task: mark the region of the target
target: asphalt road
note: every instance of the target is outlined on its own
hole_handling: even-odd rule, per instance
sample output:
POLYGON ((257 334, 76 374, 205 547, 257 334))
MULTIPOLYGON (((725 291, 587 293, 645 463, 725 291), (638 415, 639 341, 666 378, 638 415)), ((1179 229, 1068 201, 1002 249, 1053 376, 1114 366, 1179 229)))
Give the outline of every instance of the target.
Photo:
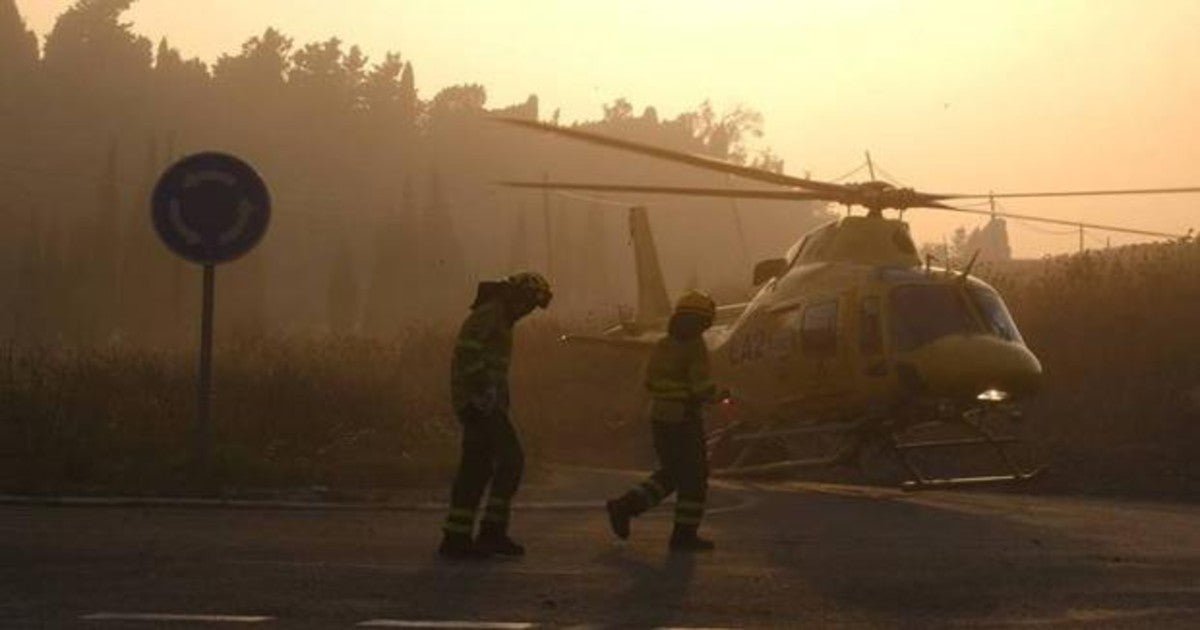
POLYGON ((399 505, 389 509, 127 506, 0 505, 0 628, 261 627, 265 628, 442 627, 519 628, 526 624, 556 627, 1067 627, 1200 628, 1200 507, 950 492, 915 494, 841 486, 794 484, 718 487, 705 531, 719 542, 716 553, 694 556, 668 555, 669 508, 637 520, 632 541, 619 543, 608 532, 599 500, 627 486, 629 475, 567 471, 526 492, 513 529, 531 550, 526 559, 465 563, 441 562, 434 553, 443 511, 432 505, 399 505))

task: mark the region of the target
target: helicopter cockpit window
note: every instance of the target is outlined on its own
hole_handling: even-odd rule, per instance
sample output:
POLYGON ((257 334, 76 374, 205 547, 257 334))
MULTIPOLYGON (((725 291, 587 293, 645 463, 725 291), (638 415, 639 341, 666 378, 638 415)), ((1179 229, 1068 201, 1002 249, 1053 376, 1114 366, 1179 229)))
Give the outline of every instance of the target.
POLYGON ((834 242, 838 234, 836 223, 814 235, 809 241, 801 253, 800 259, 804 261, 817 260, 821 260, 825 259, 831 246, 834 242))
POLYGON ((880 299, 874 296, 863 298, 861 303, 860 320, 860 349, 863 355, 870 356, 881 354, 883 350, 883 338, 880 299))
POLYGON ((831 222, 808 233, 801 241, 788 251, 787 256, 789 269, 799 264, 819 258, 828 244, 833 240, 837 233, 837 222, 831 222))
POLYGON ((983 318, 993 333, 1005 340, 1023 343, 1021 336, 1011 316, 1002 299, 995 291, 983 286, 969 286, 969 293, 983 318))
POLYGON ((913 350, 948 335, 980 333, 978 324, 971 314, 958 287, 950 284, 919 284, 894 287, 889 295, 891 332, 898 350, 903 351, 913 350))
POLYGON ((837 349, 837 325, 838 305, 836 301, 814 304, 805 309, 801 326, 801 348, 805 355, 816 357, 824 357, 834 355, 837 349))

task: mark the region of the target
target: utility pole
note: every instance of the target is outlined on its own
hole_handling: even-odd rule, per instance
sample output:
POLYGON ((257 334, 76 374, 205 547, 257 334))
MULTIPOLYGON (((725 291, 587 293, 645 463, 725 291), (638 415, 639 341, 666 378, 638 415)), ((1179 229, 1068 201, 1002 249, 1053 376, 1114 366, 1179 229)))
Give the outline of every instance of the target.
POLYGON ((1084 225, 1080 223, 1079 228, 1078 238, 1079 246, 1079 253, 1083 253, 1085 245, 1085 241, 1084 240, 1085 236, 1084 225))
MULTIPOLYGON (((747 266, 751 265, 750 258, 749 249, 742 221, 739 203, 737 197, 731 197, 730 200, 732 212, 743 262, 747 266)), ((727 188, 735 188, 736 186, 731 175, 726 174, 726 184, 727 188)))

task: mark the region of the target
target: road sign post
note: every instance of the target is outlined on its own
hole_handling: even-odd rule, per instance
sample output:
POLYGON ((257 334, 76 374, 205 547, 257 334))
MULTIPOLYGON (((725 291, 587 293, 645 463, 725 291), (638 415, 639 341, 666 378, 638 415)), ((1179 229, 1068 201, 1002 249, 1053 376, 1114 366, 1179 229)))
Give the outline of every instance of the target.
POLYGON ((212 399, 212 339, 215 293, 215 265, 206 263, 203 268, 202 304, 198 374, 197 403, 197 415, 194 429, 193 448, 193 460, 200 469, 206 468, 209 460, 212 437, 211 405, 212 399))
POLYGON ((203 272, 196 412, 191 449, 194 472, 198 480, 208 474, 214 432, 211 414, 212 392, 212 354, 216 264, 236 259, 253 249, 265 234, 270 216, 270 196, 266 185, 253 168, 238 158, 226 154, 209 152, 190 155, 169 168, 159 179, 151 200, 153 225, 160 238, 173 252, 190 261, 200 264, 203 272))

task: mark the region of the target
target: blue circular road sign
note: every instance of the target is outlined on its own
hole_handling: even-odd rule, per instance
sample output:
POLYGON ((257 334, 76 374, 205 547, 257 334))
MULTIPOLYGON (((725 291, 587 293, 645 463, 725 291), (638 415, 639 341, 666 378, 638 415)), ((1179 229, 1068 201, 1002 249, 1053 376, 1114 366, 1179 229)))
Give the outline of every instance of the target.
POLYGON ((270 196, 265 183, 252 167, 238 158, 223 153, 205 152, 186 157, 171 167, 160 177, 152 196, 152 221, 157 234, 172 251, 188 260, 202 264, 215 264, 236 259, 253 249, 265 234, 270 219, 270 196))

